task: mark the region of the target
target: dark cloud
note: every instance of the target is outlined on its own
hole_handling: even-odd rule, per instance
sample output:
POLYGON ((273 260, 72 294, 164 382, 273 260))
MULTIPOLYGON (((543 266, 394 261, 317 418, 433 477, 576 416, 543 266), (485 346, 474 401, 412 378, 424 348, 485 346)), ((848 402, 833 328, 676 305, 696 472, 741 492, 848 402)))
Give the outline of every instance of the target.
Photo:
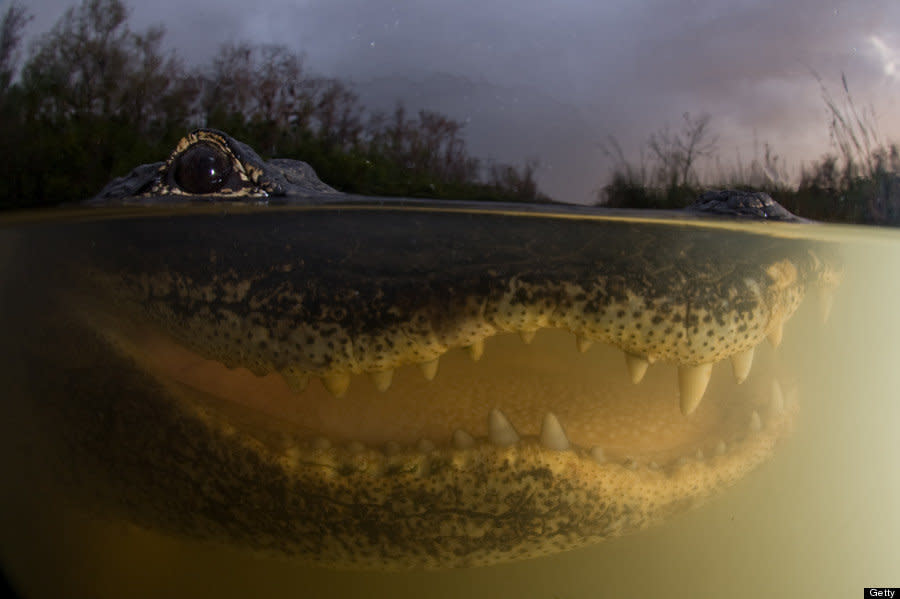
MULTIPOLYGON (((239 39, 286 44, 306 53, 308 66, 320 73, 354 79, 366 101, 383 108, 402 98, 411 109, 434 108, 466 121, 471 150, 501 160, 542 159, 541 180, 550 193, 586 202, 607 171, 600 144, 608 133, 617 136, 633 152, 655 128, 678 124, 682 112, 711 113, 724 160, 751 156, 753 140, 768 141, 794 164, 828 151, 827 120, 815 72, 837 93, 843 71, 858 102, 876 109, 884 138, 900 138, 900 115, 894 106, 900 85, 900 3, 895 0, 828 0, 632 1, 460 0, 453 2, 366 0, 258 0, 252 3, 217 0, 159 0, 133 4, 133 23, 137 28, 160 22, 167 27, 169 41, 189 59, 207 60, 222 42, 239 39)), ((58 0, 31 0, 28 7, 38 16, 31 30, 47 29, 69 3, 58 0)))

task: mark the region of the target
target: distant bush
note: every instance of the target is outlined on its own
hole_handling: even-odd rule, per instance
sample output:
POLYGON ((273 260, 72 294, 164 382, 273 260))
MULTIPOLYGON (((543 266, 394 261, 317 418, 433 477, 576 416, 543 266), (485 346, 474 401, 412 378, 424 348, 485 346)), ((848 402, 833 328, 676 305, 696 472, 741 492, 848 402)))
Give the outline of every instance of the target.
POLYGON ((819 79, 823 99, 830 113, 829 132, 837 153, 827 154, 801 170, 800 182, 791 186, 783 160, 765 143, 761 156, 758 152, 747 168, 739 164, 725 175, 720 165, 718 178, 701 183, 693 170, 698 158, 709 157, 715 153, 716 144, 708 128, 709 117, 694 119, 685 113, 683 130, 674 134, 667 128, 650 136, 637 164, 626 159, 617 140, 611 137, 604 148, 614 165, 607 184, 598 193, 598 205, 624 208, 676 209, 688 205, 706 188, 734 188, 749 191, 764 191, 794 213, 816 220, 900 226, 900 145, 886 143, 879 135, 873 112, 858 109, 849 90, 846 77, 842 77, 843 96, 837 101, 819 79))

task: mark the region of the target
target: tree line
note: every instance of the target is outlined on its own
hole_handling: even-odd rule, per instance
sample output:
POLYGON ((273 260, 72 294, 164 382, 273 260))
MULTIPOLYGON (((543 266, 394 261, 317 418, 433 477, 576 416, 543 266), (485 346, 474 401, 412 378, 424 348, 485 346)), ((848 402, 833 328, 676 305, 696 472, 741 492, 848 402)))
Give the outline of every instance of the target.
POLYGON ((442 114, 424 110, 411 114, 400 102, 391 114, 367 111, 347 82, 308 73, 302 55, 283 45, 227 43, 209 63, 189 68, 175 51, 164 49, 164 29, 158 26, 134 32, 123 0, 85 0, 68 10, 51 30, 38 37, 24 53, 21 47, 23 31, 31 17, 22 3, 12 2, 0 21, 0 190, 0 208, 45 205, 91 198, 110 178, 127 173, 134 166, 163 159, 186 132, 197 127, 216 127, 251 145, 264 157, 296 158, 309 162, 324 181, 343 191, 363 194, 515 201, 551 201, 537 187, 534 177, 536 165, 486 164, 468 154, 462 135, 463 124, 442 114))
MULTIPOLYGON (((132 29, 122 0, 85 0, 69 9, 51 30, 38 37, 24 52, 21 37, 30 17, 23 3, 13 0, 0 21, 0 209, 78 201, 93 196, 109 179, 126 173, 134 166, 163 159, 188 130, 203 126, 221 129, 251 145, 264 157, 296 158, 309 162, 324 181, 343 191, 362 194, 514 201, 552 201, 536 186, 534 161, 520 166, 482 162, 466 152, 462 123, 436 112, 422 110, 412 114, 399 102, 391 113, 368 111, 348 83, 308 72, 302 55, 282 45, 227 43, 206 64, 189 67, 175 51, 164 49, 164 29, 158 25, 139 32, 132 29)), ((646 140, 638 161, 627 159, 616 139, 609 138, 605 149, 614 166, 597 195, 597 205, 631 208, 682 208, 708 187, 766 191, 793 212, 817 220, 900 225, 900 147, 881 138, 872 112, 858 108, 842 76, 842 94, 835 98, 819 78, 833 150, 802 168, 798 183, 788 176, 784 160, 766 143, 747 165, 723 168, 709 114, 684 114, 680 129, 660 128, 646 140), (701 178, 697 166, 705 162, 718 164, 718 174, 701 178)))

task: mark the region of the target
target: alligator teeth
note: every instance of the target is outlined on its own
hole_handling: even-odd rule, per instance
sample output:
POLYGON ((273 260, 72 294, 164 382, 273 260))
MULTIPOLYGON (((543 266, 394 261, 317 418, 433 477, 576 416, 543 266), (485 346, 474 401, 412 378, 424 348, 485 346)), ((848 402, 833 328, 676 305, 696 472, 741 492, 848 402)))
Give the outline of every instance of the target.
POLYGON ((439 358, 434 359, 426 362, 422 362, 418 364, 418 366, 426 380, 430 381, 434 379, 438 370, 439 358))
POLYGON ((466 348, 468 353, 470 357, 473 361, 478 361, 482 357, 484 350, 484 339, 477 341, 470 345, 466 348))
POLYGON ((519 437, 514 428, 502 412, 498 409, 492 409, 489 414, 488 423, 488 439, 495 445, 502 447, 513 445, 519 441, 519 437))
POLYGON ((378 391, 384 392, 389 389, 391 385, 394 372, 392 368, 388 370, 370 372, 368 376, 378 391))
POLYGON ((759 432, 762 427, 762 422, 758 413, 754 410, 751 415, 749 423, 749 430, 752 432, 759 432))
POLYGON ((321 377, 322 382, 326 389, 335 397, 342 397, 346 392, 349 387, 350 381, 350 374, 335 374, 333 375, 325 375, 321 377))
POLYGON ((717 444, 714 449, 714 455, 719 456, 724 455, 726 451, 727 447, 724 441, 720 440, 717 444))
POLYGON ((455 448, 460 449, 469 449, 475 446, 475 438, 467 432, 461 429, 457 429, 453 434, 452 438, 452 442, 455 448))
POLYGON ((563 451, 569 449, 569 442, 567 437, 556 416, 552 413, 548 412, 543 419, 540 437, 542 444, 549 449, 563 451))
POLYGON ((523 342, 529 345, 533 340, 536 334, 536 330, 523 330, 519 331, 519 335, 523 342))
POLYGON ((640 383, 644 376, 649 366, 649 362, 643 357, 628 353, 625 353, 625 361, 630 374, 631 381, 635 384, 640 383))
POLYGON ((581 353, 585 353, 593 345, 593 341, 585 337, 581 336, 576 336, 576 349, 581 353))
POLYGON ((771 345, 776 348, 782 343, 784 320, 779 316, 773 324, 771 329, 768 334, 767 337, 771 345))
POLYGON ((310 377, 308 374, 299 374, 282 372, 281 375, 288 387, 293 393, 298 394, 304 391, 309 383, 310 377))
POLYGON ((437 449, 434 443, 428 439, 421 439, 417 445, 417 450, 421 453, 429 453, 437 449))
POLYGON ((361 442, 357 441, 351 441, 347 446, 347 451, 353 454, 359 454, 365 450, 365 446, 361 442))
POLYGON ((785 402, 784 401, 784 394, 781 386, 778 380, 772 380, 772 395, 770 403, 770 406, 774 414, 780 414, 784 409, 785 402))
POLYGON ((691 414, 699 405, 711 377, 712 363, 708 363, 695 366, 682 366, 678 368, 679 387, 680 395, 680 406, 682 413, 686 416, 691 414))
POLYGON ((606 457, 604 452, 602 448, 597 446, 591 448, 590 453, 591 458, 598 463, 602 464, 606 461, 606 457))
POLYGON ((735 380, 739 384, 745 381, 749 374, 754 356, 755 348, 751 347, 743 352, 736 354, 731 357, 732 369, 735 380))

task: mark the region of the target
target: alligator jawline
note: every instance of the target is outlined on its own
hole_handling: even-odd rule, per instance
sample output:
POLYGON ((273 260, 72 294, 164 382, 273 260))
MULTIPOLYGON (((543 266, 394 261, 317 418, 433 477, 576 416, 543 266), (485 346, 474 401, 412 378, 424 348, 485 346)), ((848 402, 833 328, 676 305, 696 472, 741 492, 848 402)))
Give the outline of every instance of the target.
MULTIPOLYGON (((173 407, 173 430, 193 431, 155 446, 157 471, 188 469, 198 496, 179 499, 203 525, 189 524, 190 531, 240 545, 286 553, 328 566, 388 569, 481 565, 557 552, 647 527, 729 486, 771 455, 776 441, 789 431, 797 403, 774 380, 774 357, 759 348, 748 380, 737 386, 723 361, 730 356, 738 380, 746 379, 755 346, 768 337, 777 344, 783 324, 804 296, 813 260, 798 252, 754 265, 720 271, 735 277, 699 296, 735 307, 753 298, 751 318, 699 314, 691 297, 662 302, 672 323, 655 323, 654 312, 624 309, 636 303, 613 283, 633 279, 609 273, 580 293, 572 286, 580 271, 573 265, 563 272, 541 263, 544 284, 523 290, 524 274, 486 272, 473 278, 463 272, 406 289, 388 268, 377 278, 353 278, 358 269, 341 268, 336 279, 308 255, 320 241, 312 237, 286 269, 266 252, 248 254, 249 244, 228 243, 241 251, 226 262, 244 267, 218 266, 222 253, 178 251, 157 263, 91 270, 89 278, 105 298, 87 319, 134 365, 162 385, 144 394, 151 403, 173 407), (613 349, 599 340, 636 338, 638 329, 645 338, 656 332, 671 343, 613 349), (385 339, 408 342, 412 349, 381 355, 366 352, 385 339), (603 306, 608 322, 585 323, 586 309, 602 300, 619 301, 603 306), (693 355, 681 335, 705 348, 708 336, 715 347, 700 352, 698 365, 681 363, 693 355), (530 345, 505 332, 518 330, 525 341, 543 319, 557 327, 539 330, 530 345), (541 314, 547 295, 565 300, 576 293, 548 316, 541 314), (101 323, 113 306, 121 307, 120 322, 101 323), (348 314, 366 310, 365 330, 348 314), (205 350, 233 368, 197 356, 205 350), (644 382, 629 381, 649 365, 644 382), (327 354, 332 341, 344 353, 327 354), (450 294, 465 301, 446 303, 450 294), (706 392, 706 373, 714 374, 706 392), (684 402, 686 387, 694 400, 684 402)), ((181 488, 166 488, 155 500, 165 512, 181 488)), ((581 257, 589 273, 602 255, 581 257)), ((686 267, 705 289, 709 279, 686 267)), ((676 279, 650 287, 673 290, 676 279)), ((283 228, 314 227, 304 219, 283 228)))
POLYGON ((726 461, 734 463, 741 454, 767 452, 773 442, 790 428, 796 408, 795 391, 784 392, 775 376, 772 357, 757 357, 754 375, 738 386, 723 364, 718 367, 702 405, 687 417, 678 410, 677 371, 668 365, 653 365, 640 383, 633 383, 617 349, 601 345, 579 351, 570 334, 560 330, 544 329, 526 344, 515 335, 499 335, 490 339, 483 355, 474 360, 470 352, 455 350, 442 356, 440 371, 430 379, 412 365, 397 370, 389 389, 377 390, 378 381, 355 377, 348 393, 336 398, 322 381, 313 381, 304 390, 291 389, 282 377, 274 373, 259 377, 244 368, 230 368, 192 352, 160 332, 119 323, 106 327, 107 337, 145 369, 189 401, 191 407, 220 422, 217 426, 231 427, 226 421, 244 422, 247 436, 263 441, 272 456, 313 452, 321 461, 352 466, 362 454, 388 461, 399 454, 457 456, 479 447, 531 447, 545 455, 565 451, 590 462, 599 470, 621 468, 637 472, 661 471, 670 477, 690 464, 712 470, 726 461))

